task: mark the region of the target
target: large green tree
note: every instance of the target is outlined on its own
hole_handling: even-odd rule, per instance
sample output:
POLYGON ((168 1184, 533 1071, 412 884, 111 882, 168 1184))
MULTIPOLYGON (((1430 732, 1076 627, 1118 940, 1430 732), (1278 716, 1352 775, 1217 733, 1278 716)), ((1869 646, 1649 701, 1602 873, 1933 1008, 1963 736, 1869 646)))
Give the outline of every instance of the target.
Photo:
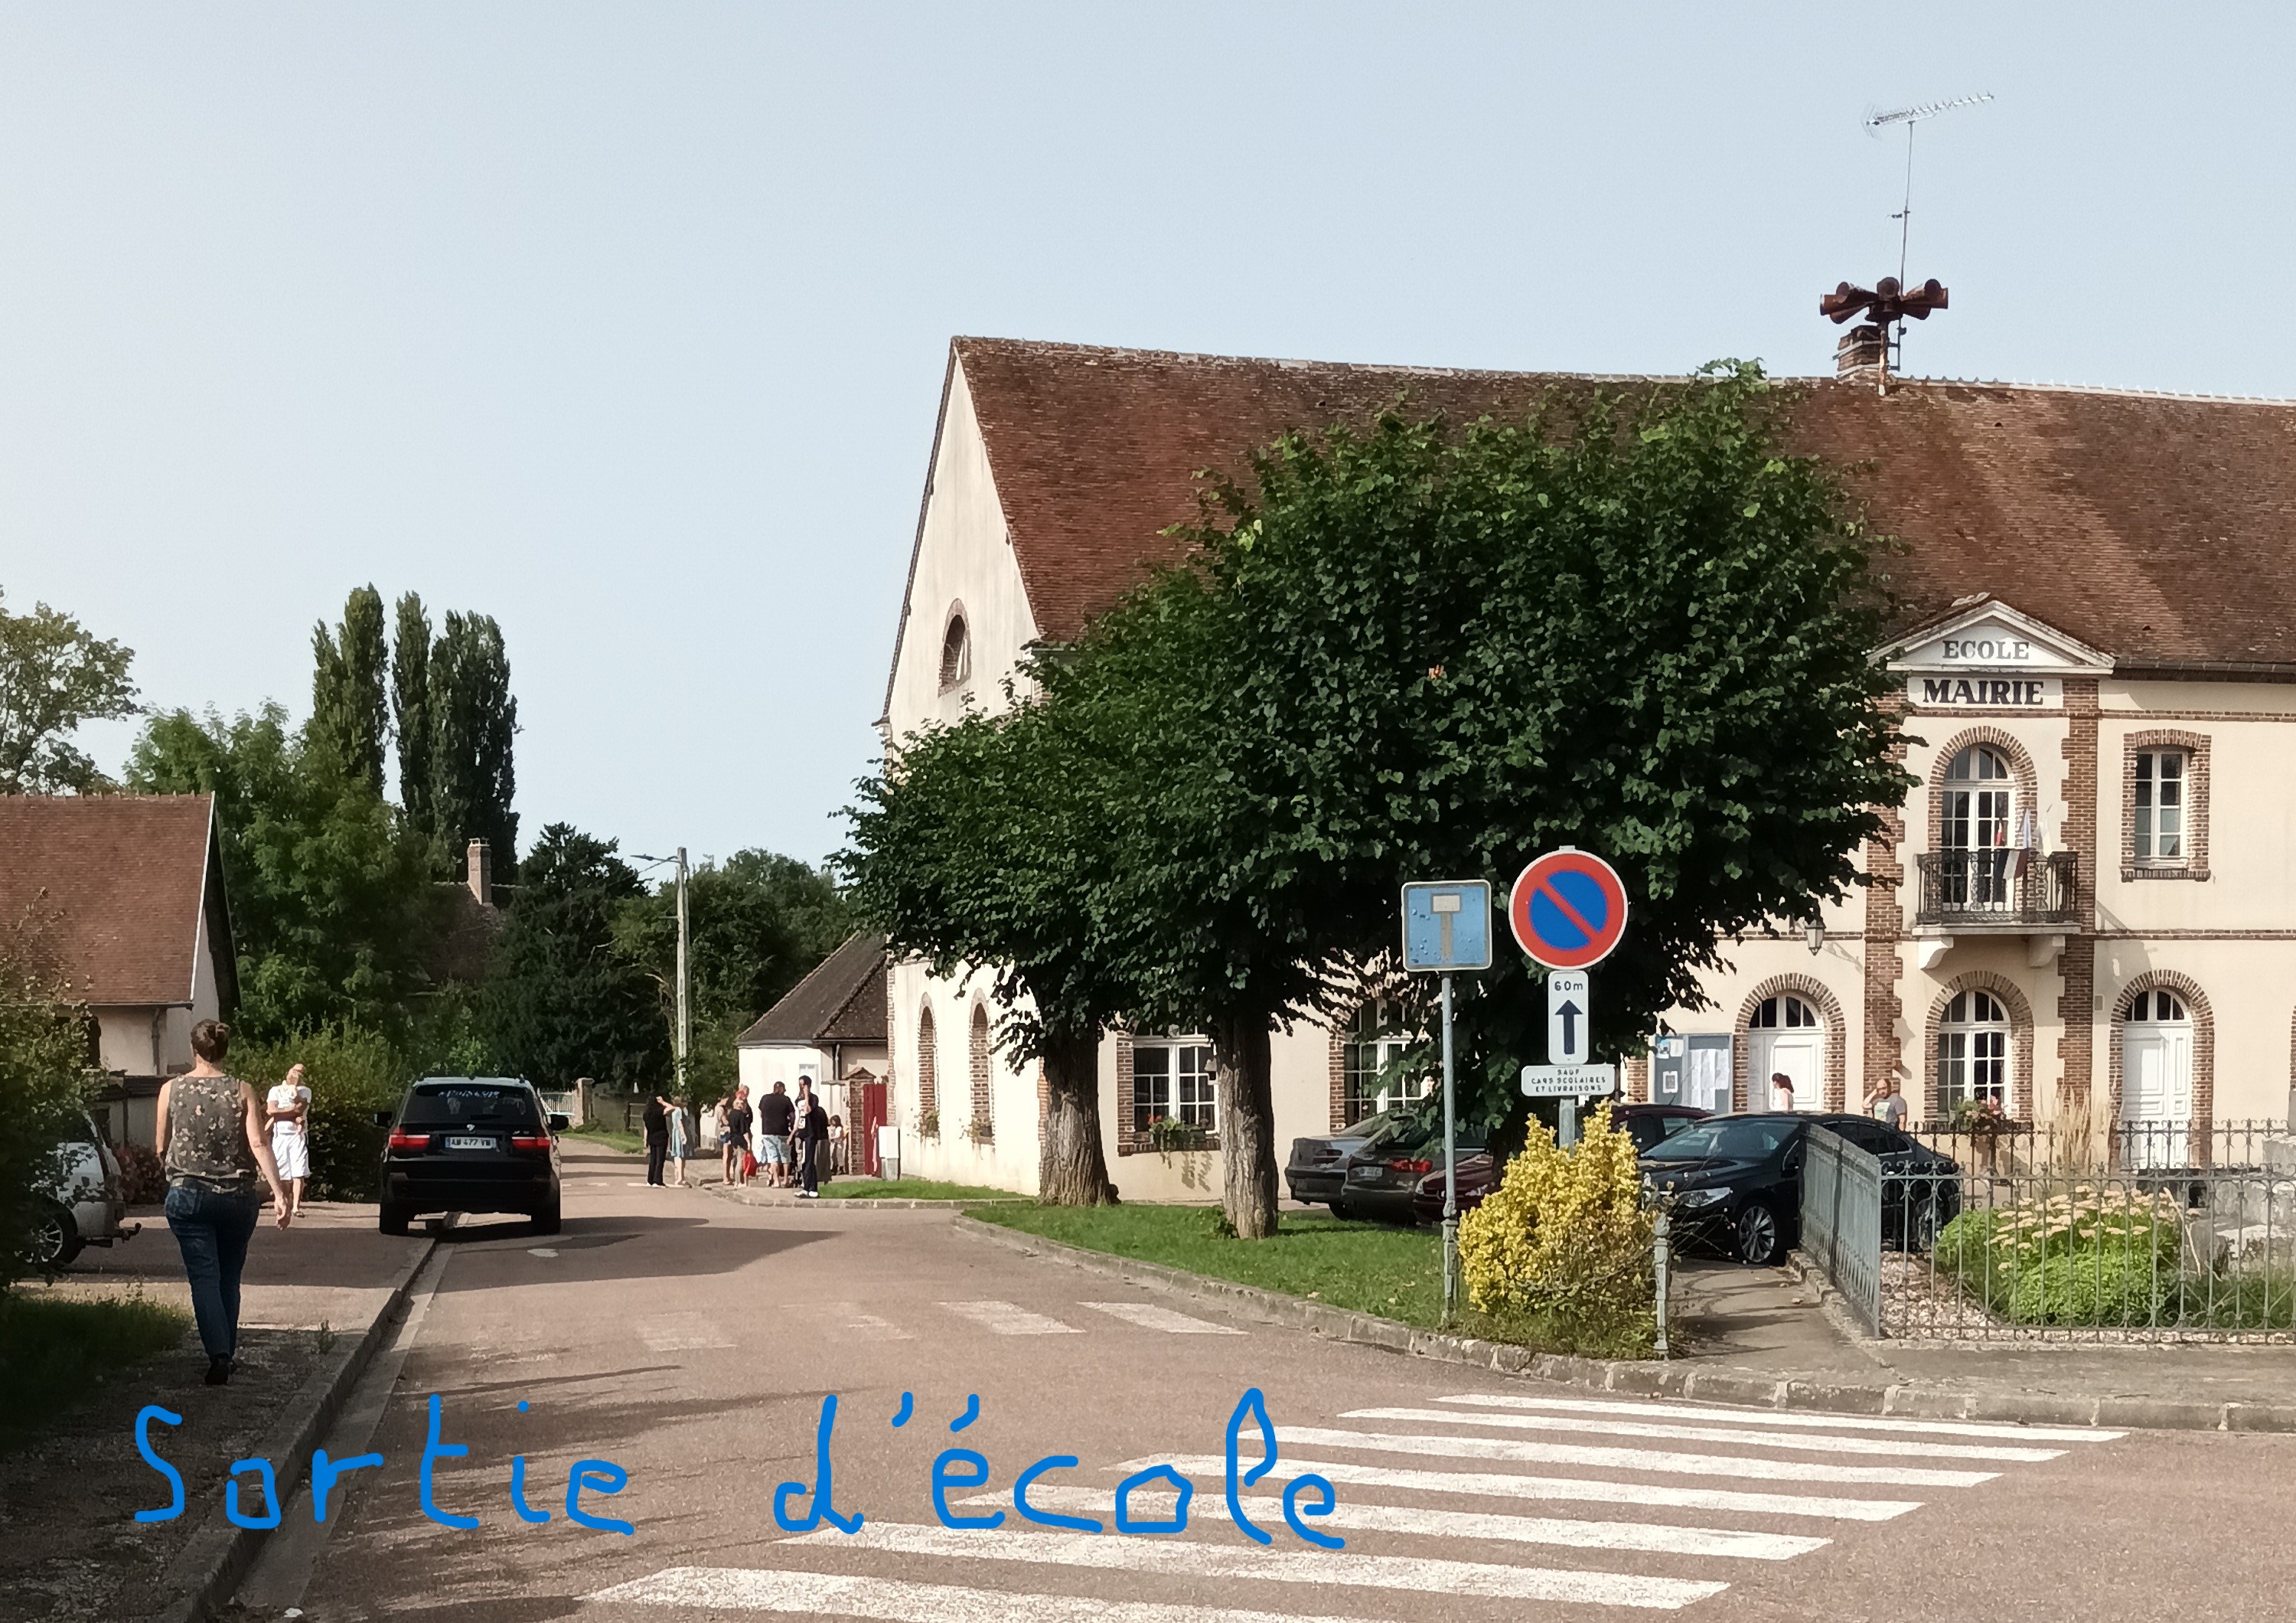
MULTIPOLYGON (((1275 1190, 1267 1034, 1285 1018, 1343 1014, 1362 968, 1392 946, 1398 886, 1406 879, 1485 876, 1503 885, 1531 854, 1566 843, 1607 855, 1628 879, 1634 926, 1595 985, 1596 1042, 1620 1052, 1672 1001, 1693 1002, 1726 937, 1776 919, 1800 919, 1852 883, 1854 853, 1904 787, 1870 650, 1878 635, 1862 542, 1825 466, 1783 450, 1778 398, 1754 368, 1721 367, 1702 380, 1624 396, 1559 392, 1525 422, 1455 425, 1393 410, 1368 427, 1287 437, 1254 459, 1250 484, 1226 486, 1192 535, 1193 556, 1109 615, 1052 674, 1045 703, 1078 704, 1123 770, 1107 774, 1137 827, 1122 874, 1087 898, 1147 923, 1128 970, 1156 1017, 1196 1017, 1213 1037, 1220 1073, 1228 1216, 1242 1235, 1272 1231, 1275 1190)), ((1508 954, 1463 1012, 1477 1081, 1496 1095, 1521 1051, 1530 987, 1521 962, 1508 954)))
POLYGON ((388 662, 383 606, 381 596, 371 584, 349 592, 342 618, 332 632, 323 621, 313 628, 313 710, 306 731, 314 746, 331 752, 346 780, 365 785, 378 800, 383 795, 390 714, 387 693, 388 662))
POLYGON ((616 949, 617 914, 645 894, 638 876, 617 853, 616 842, 592 837, 560 822, 547 826, 521 865, 504 932, 496 947, 483 1004, 482 1026, 496 1064, 547 1087, 564 1087, 585 1075, 625 1089, 660 1085, 669 1064, 668 1034, 654 985, 644 970, 616 949))
POLYGON ((409 591, 397 601, 390 663, 391 698, 398 753, 401 809, 410 826, 435 844, 436 818, 432 785, 434 740, 430 703, 430 662, 432 637, 430 622, 419 596, 409 591))
POLYGON ((69 615, 37 603, 29 614, 11 614, 0 592, 0 793, 26 794, 86 792, 110 787, 94 762, 70 742, 73 732, 84 721, 123 718, 135 712, 135 689, 127 674, 133 654, 119 642, 96 638, 69 615))
POLYGON ((413 1001, 429 985, 425 964, 439 927, 439 901, 421 843, 363 779, 348 778, 333 749, 290 729, 284 710, 275 704, 231 718, 173 710, 152 716, 134 749, 127 775, 130 787, 144 793, 209 793, 216 795, 224 866, 231 894, 242 1003, 237 1020, 251 1038, 268 1040, 339 1023, 391 1032, 403 1029, 413 1001))
POLYGON ((485 838, 490 844, 497 873, 508 876, 516 863, 513 746, 517 722, 505 647, 498 624, 489 615, 449 612, 430 657, 430 721, 432 740, 430 785, 435 836, 442 860, 453 865, 470 838, 485 838))

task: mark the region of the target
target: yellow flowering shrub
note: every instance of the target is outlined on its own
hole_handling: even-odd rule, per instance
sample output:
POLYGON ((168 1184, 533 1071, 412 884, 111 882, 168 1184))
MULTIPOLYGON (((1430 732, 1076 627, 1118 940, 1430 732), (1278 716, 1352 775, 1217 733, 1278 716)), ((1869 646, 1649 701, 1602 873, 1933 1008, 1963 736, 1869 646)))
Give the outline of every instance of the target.
POLYGON ((1614 1340, 1622 1335, 1646 1342, 1654 1323, 1651 1214, 1645 1209, 1635 1143, 1627 1131, 1613 1128, 1607 1105, 1595 1111, 1578 1146, 1565 1151, 1544 1125, 1534 1121, 1524 1150, 1510 1160, 1499 1186, 1461 1221, 1459 1245, 1463 1274, 1472 1305, 1488 1315, 1536 1315, 1555 1329, 1578 1328, 1591 1340, 1614 1340))

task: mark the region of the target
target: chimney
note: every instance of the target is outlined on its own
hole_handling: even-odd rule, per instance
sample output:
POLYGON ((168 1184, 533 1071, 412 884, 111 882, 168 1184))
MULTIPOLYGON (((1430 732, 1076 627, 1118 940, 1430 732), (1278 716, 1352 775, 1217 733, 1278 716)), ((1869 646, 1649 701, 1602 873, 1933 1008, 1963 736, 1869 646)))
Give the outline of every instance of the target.
POLYGON ((488 841, 482 838, 472 838, 468 844, 467 867, 467 886, 475 900, 482 906, 493 906, 492 892, 493 888, 490 849, 488 841))
POLYGON ((1872 324, 1861 324, 1844 333, 1837 344, 1836 363, 1837 378, 1872 381, 1881 374, 1886 364, 1888 339, 1885 327, 1872 324))

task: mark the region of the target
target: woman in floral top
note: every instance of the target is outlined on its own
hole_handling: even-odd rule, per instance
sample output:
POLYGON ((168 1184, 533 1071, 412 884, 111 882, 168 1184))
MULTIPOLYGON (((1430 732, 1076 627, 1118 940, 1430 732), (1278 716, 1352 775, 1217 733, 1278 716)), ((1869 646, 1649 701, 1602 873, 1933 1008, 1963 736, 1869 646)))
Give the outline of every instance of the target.
POLYGON ((223 1022, 198 1022, 192 1033, 193 1068, 163 1084, 157 1103, 156 1136, 168 1185, 164 1211, 184 1260, 199 1334, 209 1361, 207 1384, 225 1384, 234 1370, 240 1306, 240 1284, 247 1249, 259 1214, 258 1177, 269 1186, 281 1230, 288 1228, 292 1215, 277 1171, 261 1105, 250 1086, 221 1070, 231 1034, 223 1022))

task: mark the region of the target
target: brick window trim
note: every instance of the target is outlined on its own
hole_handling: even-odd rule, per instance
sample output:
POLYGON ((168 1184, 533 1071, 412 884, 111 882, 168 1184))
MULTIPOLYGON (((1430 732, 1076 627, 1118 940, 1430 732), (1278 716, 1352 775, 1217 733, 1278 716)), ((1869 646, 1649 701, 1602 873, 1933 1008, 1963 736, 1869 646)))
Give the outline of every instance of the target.
POLYGON ((994 1054, 990 1024, 985 1002, 974 1001, 968 1021, 969 1038, 968 1053, 970 1124, 987 1129, 993 1141, 993 1083, 994 1054))
POLYGON ((2015 1121, 2033 1120, 2033 1071, 2036 1026, 2030 1001, 2016 983, 1993 971, 1973 970, 1955 976, 1933 999, 1926 1018, 1923 1041, 1923 1107, 1927 1118, 1935 1122, 1944 1115, 1938 1064, 1938 1042, 1944 1010, 1953 998, 1967 991, 1985 991, 2001 1001, 2008 1017, 2011 1032, 2009 1116, 2015 1121))
MULTIPOLYGON (((1114 1134, 1116 1152, 1119 1157, 1163 1153, 1145 1133, 1135 1131, 1133 1108, 1135 1036, 1127 1031, 1114 1034, 1117 1045, 1117 1075, 1116 1098, 1118 1111, 1114 1134)), ((1220 1136, 1216 1126, 1189 1153, 1217 1153, 1220 1148, 1220 1136)))
POLYGON ((1982 745, 2001 754, 2010 768, 2013 790, 2010 827, 2013 843, 2016 827, 2028 811, 2038 817, 2038 773, 2034 760, 2023 744, 2010 733, 1997 728, 1978 727, 1954 735, 1938 752, 1929 775, 1927 849, 1932 852, 1943 850, 1942 838, 1946 775, 1955 757, 1965 748, 1982 745))
MULTIPOLYGON (((1813 1006, 1821 1018, 1823 1067, 1821 1109, 1837 1113, 1845 1110, 1847 1027, 1841 1005, 1833 992, 1815 978, 1797 973, 1772 976, 1757 985, 1742 1003, 1733 1033, 1733 1111, 1750 1111, 1751 1021, 1761 1002, 1772 997, 1792 993, 1813 1006)), ((1768 1108, 1767 1099, 1760 1108, 1768 1108)))
POLYGON ((2109 1029, 2107 1104, 2109 1126, 2121 1121, 2124 1060, 2123 1044, 2125 1023, 2137 993, 2163 989, 2177 996, 2187 1007, 2193 1027, 2193 1109, 2188 1127, 2197 1157, 2205 1163, 2210 1148, 2209 1130, 2213 1121, 2214 1026, 2212 1007, 2205 992, 2190 977, 2176 971, 2157 969, 2138 973, 2116 992, 2109 1029))
POLYGON ((939 1111, 938 1079, 939 1065, 937 1026, 931 1003, 929 998, 921 1002, 917 1034, 917 1085, 920 1114, 937 1116, 939 1111))
POLYGON ((2177 729, 2152 729, 2128 733, 2122 738, 2120 855, 2121 877, 2124 881, 2157 880, 2207 880, 2210 877, 2210 736, 2177 729), (2172 865, 2140 865, 2136 859, 2134 832, 2137 755, 2144 752, 2180 749, 2187 757, 2185 787, 2185 861, 2172 865))

